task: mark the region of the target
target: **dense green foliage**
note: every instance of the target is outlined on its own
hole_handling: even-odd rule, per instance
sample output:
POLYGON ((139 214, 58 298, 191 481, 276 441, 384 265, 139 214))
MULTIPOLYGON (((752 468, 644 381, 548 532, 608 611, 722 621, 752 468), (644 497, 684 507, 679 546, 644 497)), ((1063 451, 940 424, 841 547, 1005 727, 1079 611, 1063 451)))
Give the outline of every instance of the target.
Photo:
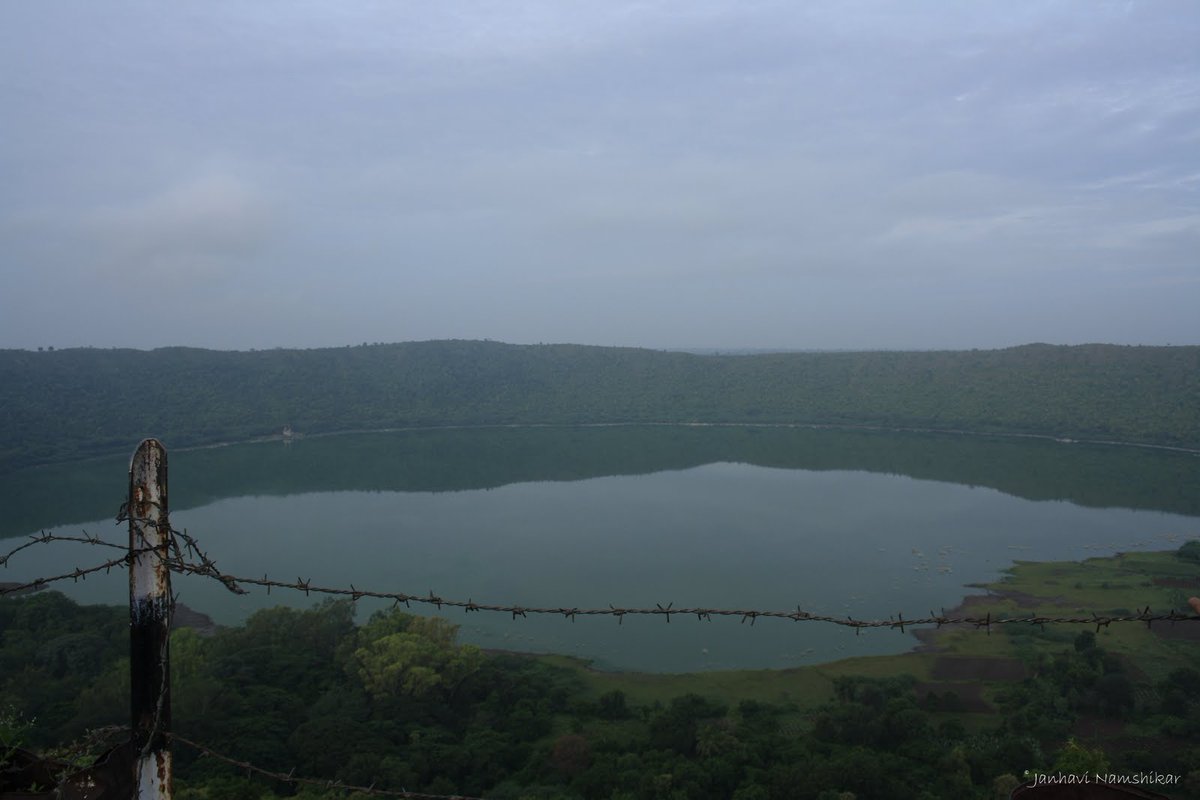
POLYGON ((1177 550, 1177 555, 1181 558, 1189 561, 1200 562, 1200 540, 1189 540, 1177 550))
MULTIPOLYGON (((1031 663, 1033 676, 1003 692, 993 725, 964 727, 968 715, 947 710, 951 698, 918 694, 912 678, 838 677, 832 702, 813 708, 743 701, 731 707, 692 693, 650 705, 633 705, 618 691, 590 697, 577 674, 517 655, 489 655, 454 642, 454 626, 440 620, 383 611, 357 627, 348 602, 328 602, 306 612, 280 608, 258 612, 241 628, 220 630, 210 638, 182 629, 172 636, 173 724, 179 733, 266 769, 316 778, 444 794, 463 793, 505 800, 660 800, 664 798, 764 800, 824 800, 851 791, 856 798, 989 798, 1025 771, 1107 766, 1118 772, 1154 769, 1183 776, 1200 767, 1200 749, 1191 744, 1200 728, 1200 673, 1179 669, 1157 684, 1134 687, 1133 676, 1087 632, 1031 663), (1072 726, 1080 714, 1153 726, 1163 748, 1105 752, 1071 741, 1072 726)), ((23 730, 26 746, 44 747, 82 733, 85 728, 124 721, 128 694, 123 608, 78 606, 54 592, 0 600, 0 708, 37 723, 23 730)), ((177 746, 179 798, 267 798, 290 794, 287 786, 266 784, 177 746)))
POLYGON ((658 422, 808 423, 1018 433, 1200 447, 1200 347, 1026 346, 997 351, 816 353, 721 356, 568 345, 527 346, 475 341, 437 341, 329 349, 223 352, 171 347, 152 351, 77 349, 48 352, 0 351, 0 469, 129 449, 150 434, 178 447, 276 434, 287 424, 304 433, 414 426, 658 422))

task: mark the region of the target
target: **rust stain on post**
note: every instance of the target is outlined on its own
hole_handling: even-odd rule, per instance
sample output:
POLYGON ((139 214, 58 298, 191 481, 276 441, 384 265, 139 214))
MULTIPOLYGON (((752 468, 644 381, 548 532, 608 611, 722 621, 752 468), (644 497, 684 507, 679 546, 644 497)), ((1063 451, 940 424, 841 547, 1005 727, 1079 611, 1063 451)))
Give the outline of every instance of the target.
POLYGON ((136 754, 134 777, 137 786, 135 797, 170 800, 172 787, 171 757, 167 735, 170 729, 169 634, 171 612, 170 573, 168 563, 171 532, 168 513, 167 475, 167 454, 161 443, 148 438, 139 445, 131 460, 128 502, 130 562, 130 624, 132 745, 136 754))

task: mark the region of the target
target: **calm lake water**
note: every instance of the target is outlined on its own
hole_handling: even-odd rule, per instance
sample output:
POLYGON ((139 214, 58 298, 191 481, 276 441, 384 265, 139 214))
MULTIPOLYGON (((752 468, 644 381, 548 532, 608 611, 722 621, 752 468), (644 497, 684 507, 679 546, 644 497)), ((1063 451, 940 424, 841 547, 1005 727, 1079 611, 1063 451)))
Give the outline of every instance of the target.
MULTIPOLYGON (((1200 458, 1190 454, 1042 441, 783 428, 662 426, 421 431, 338 436, 170 453, 171 522, 196 537, 225 573, 420 594, 490 603, 561 607, 709 607, 794 610, 859 618, 914 617, 960 602, 972 583, 994 580, 1016 560, 1073 560, 1137 549, 1170 549, 1200 534, 1200 458)), ((492 648, 566 653, 591 659, 600 668, 657 671, 787 667, 858 655, 900 652, 916 644, 910 634, 764 619, 752 627, 735 619, 655 618, 555 618, 447 611, 466 641, 492 648)), ((111 521, 126 492, 128 458, 124 457, 36 469, 0 477, 0 553, 41 529, 124 540, 126 528, 111 521)), ((175 576, 180 601, 228 625, 267 605, 311 606, 316 600, 287 590, 236 597, 211 580, 175 576)), ((48 544, 19 552, 0 580, 28 580, 107 560, 109 551, 82 545, 48 544)), ((128 579, 123 571, 56 586, 84 602, 125 603, 128 579)), ((359 618, 381 604, 363 600, 359 618)))

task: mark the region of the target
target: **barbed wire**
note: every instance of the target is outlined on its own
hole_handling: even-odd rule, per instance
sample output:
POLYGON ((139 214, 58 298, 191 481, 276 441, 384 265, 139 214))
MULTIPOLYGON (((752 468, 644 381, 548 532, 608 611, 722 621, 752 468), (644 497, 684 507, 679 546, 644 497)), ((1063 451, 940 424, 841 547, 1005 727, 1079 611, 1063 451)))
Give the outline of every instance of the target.
POLYGON ((675 608, 673 603, 653 607, 618 607, 610 604, 608 608, 548 607, 494 604, 443 598, 431 591, 426 595, 358 588, 352 584, 347 588, 314 585, 310 579, 297 578, 295 582, 270 579, 265 573, 262 578, 229 575, 216 570, 214 562, 205 555, 193 538, 183 533, 188 549, 202 559, 198 564, 177 560, 170 562, 171 570, 212 578, 239 594, 245 594, 242 584, 262 586, 269 593, 274 588, 350 598, 354 602, 364 598, 391 600, 396 606, 403 602, 408 608, 414 602, 438 607, 461 608, 467 613, 485 611, 511 614, 513 619, 531 614, 560 616, 572 621, 578 616, 613 616, 622 624, 625 616, 661 616, 669 623, 672 615, 694 615, 700 620, 711 621, 712 617, 734 617, 754 625, 758 618, 788 619, 793 621, 822 622, 855 629, 857 635, 863 629, 880 628, 897 629, 904 633, 906 627, 929 625, 969 625, 990 631, 992 625, 1026 624, 1043 626, 1047 624, 1094 624, 1098 630, 1113 623, 1142 622, 1149 626, 1154 622, 1200 621, 1200 615, 1182 613, 1173 609, 1164 613, 1153 613, 1149 605, 1133 614, 1118 615, 1090 613, 1086 616, 1055 617, 1035 614, 1023 616, 953 616, 931 612, 927 617, 911 617, 907 619, 900 613, 888 619, 860 620, 806 612, 798 606, 795 611, 687 607, 675 608))
MULTIPOLYGON (((485 611, 511 614, 514 619, 532 614, 560 616, 572 621, 578 616, 612 616, 622 623, 625 616, 655 616, 664 618, 669 623, 672 615, 695 616, 700 620, 709 621, 714 617, 733 617, 753 625, 760 618, 782 619, 800 622, 822 622, 857 629, 884 628, 904 630, 908 627, 926 625, 969 625, 990 630, 993 625, 1095 624, 1098 629, 1113 623, 1134 622, 1163 622, 1200 621, 1200 615, 1182 613, 1173 609, 1164 613, 1153 613, 1148 605, 1134 614, 1116 615, 1091 612, 1089 616, 1055 617, 1035 614, 1015 617, 995 616, 990 612, 984 616, 953 616, 931 612, 927 617, 904 617, 901 613, 889 619, 858 619, 811 613, 797 607, 794 611, 689 607, 674 608, 674 603, 658 604, 653 607, 619 607, 611 605, 607 608, 549 607, 493 604, 442 598, 431 591, 425 596, 406 593, 360 589, 351 584, 349 588, 318 586, 309 580, 283 581, 223 574, 217 579, 224 583, 256 585, 271 589, 276 588, 350 598, 353 602, 365 598, 392 600, 395 605, 417 603, 438 607, 461 608, 467 613, 485 611)), ((208 576, 203 565, 184 564, 171 567, 183 573, 208 576)))
MULTIPOLYGON (((510 614, 513 619, 535 615, 560 616, 571 621, 578 617, 615 617, 620 625, 626 616, 662 617, 669 623, 673 615, 694 616, 703 621, 711 621, 713 617, 737 618, 753 626, 759 618, 825 623, 855 629, 857 635, 864 629, 896 629, 904 632, 907 627, 961 625, 991 631, 993 626, 1022 624, 1043 626, 1047 624, 1095 625, 1097 631, 1114 623, 1142 622, 1149 626, 1156 622, 1200 621, 1200 615, 1171 610, 1155 613, 1148 606, 1127 614, 1100 614, 1094 611, 1074 616, 1052 616, 1041 614, 1014 616, 987 614, 983 616, 938 614, 932 611, 925 617, 897 615, 884 619, 858 619, 808 612, 797 606, 795 610, 730 609, 702 607, 675 607, 674 603, 656 603, 654 607, 621 607, 610 604, 607 608, 584 608, 572 606, 533 606, 487 603, 441 597, 431 590, 425 595, 393 591, 315 585, 312 580, 298 577, 295 581, 275 580, 264 574, 261 578, 226 574, 217 569, 216 564, 200 547, 196 539, 184 531, 169 527, 169 541, 175 554, 164 559, 173 572, 214 579, 235 594, 247 594, 242 585, 262 586, 270 595, 272 588, 358 600, 366 598, 392 601, 395 606, 415 603, 442 608, 461 608, 467 613, 483 611, 510 614), (199 560, 186 561, 177 541, 182 539, 186 552, 199 560)), ((147 547, 131 551, 124 557, 95 566, 14 586, 0 587, 0 595, 41 587, 56 581, 68 579, 79 580, 92 573, 127 565, 138 553, 151 552, 163 557, 159 548, 147 547)), ((124 547, 90 535, 75 537, 41 533, 5 556, 2 565, 14 553, 38 543, 53 541, 76 542, 113 547, 124 547)), ((118 521, 130 520, 124 504, 118 514, 118 521)), ((157 520, 139 518, 134 521, 158 527, 157 520)))
MULTIPOLYGON (((0 557, 0 567, 8 567, 10 559, 18 553, 35 545, 56 542, 78 543, 121 550, 124 555, 91 567, 83 568, 77 567, 69 572, 21 583, 0 584, 0 596, 32 590, 40 590, 55 582, 70 579, 74 581, 85 579, 87 575, 102 571, 107 572, 118 566, 127 567, 142 554, 152 554, 163 560, 176 572, 203 574, 222 582, 228 590, 240 594, 247 593, 233 582, 227 580, 216 567, 215 562, 202 551, 194 538, 185 530, 180 530, 168 525, 167 547, 174 553, 165 555, 162 548, 147 541, 138 527, 138 535, 145 546, 131 549, 128 544, 108 541, 83 530, 82 536, 64 535, 43 531, 29 536, 28 540, 0 557), (187 552, 200 560, 199 565, 186 562, 179 545, 181 539, 187 552)), ((160 524, 156 519, 141 517, 131 520, 158 529, 160 524)), ((116 518, 116 522, 131 521, 127 511, 127 504, 122 504, 116 518)))
POLYGON ((36 591, 46 588, 49 584, 59 581, 70 579, 75 582, 85 579, 88 575, 103 571, 107 573, 117 567, 128 567, 130 561, 141 553, 151 551, 147 549, 129 550, 126 555, 102 563, 88 568, 77 568, 59 575, 34 579, 25 583, 13 583, 0 585, 0 596, 18 593, 31 590, 36 591))
POLYGON ((380 796, 406 798, 410 800, 483 800, 483 798, 461 795, 439 795, 403 790, 392 790, 376 788, 374 784, 367 786, 350 785, 339 781, 315 779, 295 776, 295 769, 287 774, 264 769, 246 761, 239 760, 217 752, 206 746, 181 736, 173 731, 166 734, 169 739, 187 745, 205 756, 214 758, 251 773, 294 785, 300 784, 335 790, 339 790, 380 796))
POLYGON ((0 566, 6 566, 11 557, 17 553, 36 544, 43 543, 51 540, 51 535, 43 531, 40 535, 36 534, 29 536, 30 541, 14 548, 7 554, 0 557, 0 566))
POLYGON ((81 536, 65 536, 43 531, 37 534, 33 534, 28 537, 28 541, 14 548, 4 555, 0 555, 0 567, 5 567, 11 558, 19 552, 34 545, 55 542, 65 542, 82 543, 108 547, 128 551, 128 545, 124 544, 106 541, 83 530, 81 536))
MULTIPOLYGON (((202 574, 223 583, 228 590, 236 594, 247 594, 235 582, 228 579, 216 568, 216 562, 203 551, 194 537, 189 534, 186 529, 182 530, 175 528, 167 523, 168 542, 174 553, 174 557, 167 559, 168 565, 176 571, 187 573, 202 574), (184 549, 200 561, 199 565, 186 563, 178 544, 179 539, 184 542, 184 549)), ((123 503, 117 511, 116 522, 128 521, 147 525, 157 529, 161 524, 157 519, 146 517, 132 518, 128 512, 128 503, 123 503)), ((160 504, 150 501, 146 504, 157 509, 160 504)))
POLYGON ((149 545, 141 548, 130 549, 129 544, 112 542, 83 530, 81 536, 55 534, 45 531, 30 535, 28 541, 12 549, 6 554, 0 557, 0 567, 7 567, 12 557, 18 553, 35 545, 56 542, 63 542, 105 547, 122 551, 123 556, 86 568, 77 567, 69 572, 33 580, 25 583, 0 585, 0 596, 32 590, 38 591, 55 582, 70 579, 74 581, 85 579, 87 575, 103 571, 107 573, 116 567, 126 567, 140 555, 149 553, 161 556, 160 549, 149 545))

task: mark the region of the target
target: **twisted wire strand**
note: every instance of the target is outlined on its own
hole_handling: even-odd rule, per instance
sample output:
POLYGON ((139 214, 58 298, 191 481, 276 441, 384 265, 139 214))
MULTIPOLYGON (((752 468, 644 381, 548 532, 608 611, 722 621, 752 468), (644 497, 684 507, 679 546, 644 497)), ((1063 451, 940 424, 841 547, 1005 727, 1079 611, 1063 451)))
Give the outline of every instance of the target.
POLYGON ((968 625, 989 630, 994 625, 1033 624, 1081 624, 1096 625, 1098 629, 1113 623, 1138 622, 1142 623, 1200 621, 1200 615, 1179 612, 1173 609, 1167 612, 1153 613, 1148 605, 1134 614, 1115 615, 1091 613, 1083 616, 1051 616, 1036 614, 1021 616, 954 616, 931 613, 926 617, 905 617, 902 613, 888 619, 858 619, 811 613, 797 607, 794 611, 689 607, 676 608, 673 603, 657 604, 653 607, 620 607, 611 605, 606 608, 550 607, 496 604, 444 598, 431 592, 425 595, 357 588, 352 584, 349 588, 314 585, 310 579, 298 578, 294 581, 274 580, 265 575, 261 578, 209 573, 203 564, 172 564, 172 569, 182 573, 211 577, 228 586, 255 585, 265 587, 269 591, 274 588, 348 598, 354 601, 365 598, 392 600, 395 605, 417 603, 438 607, 462 608, 466 613, 484 611, 510 614, 514 619, 532 614, 560 616, 573 621, 576 616, 612 616, 622 623, 624 616, 654 616, 663 618, 669 623, 673 615, 693 616, 710 622, 713 617, 734 617, 754 625, 758 618, 782 619, 800 622, 821 622, 857 629, 884 628, 904 630, 909 626, 928 625, 968 625))
POLYGON ((68 572, 53 576, 37 578, 24 583, 16 583, 0 585, 0 596, 19 593, 32 590, 37 591, 45 588, 49 585, 56 582, 69 579, 75 582, 85 579, 88 575, 103 571, 107 573, 116 567, 127 567, 132 560, 142 553, 155 552, 154 548, 141 548, 129 551, 126 555, 86 568, 76 568, 68 572))
MULTIPOLYGON (((819 622, 852 628, 856 630, 882 628, 904 630, 911 626, 967 625, 991 631, 992 626, 1021 624, 1034 625, 1056 624, 1095 625, 1097 630, 1115 623, 1139 623, 1200 621, 1200 615, 1181 612, 1175 609, 1156 613, 1148 606, 1127 614, 1102 614, 1094 612, 1071 616, 1032 614, 1020 616, 969 615, 955 616, 931 612, 921 617, 898 614, 887 619, 858 619, 808 612, 797 606, 795 610, 732 609, 705 607, 675 607, 674 603, 656 603, 654 607, 624 607, 610 604, 607 608, 583 608, 575 606, 534 606, 488 603, 442 597, 430 591, 425 595, 394 591, 316 585, 311 579, 275 580, 265 574, 261 577, 235 576, 221 572, 191 534, 168 526, 168 543, 174 554, 163 556, 161 548, 146 547, 128 551, 127 555, 87 568, 0 588, 0 596, 30 589, 40 589, 55 581, 84 579, 88 574, 128 565, 136 555, 148 552, 164 559, 171 570, 180 574, 195 575, 216 580, 232 593, 247 594, 243 585, 260 586, 267 590, 278 589, 348 598, 355 601, 365 598, 393 601, 394 605, 418 603, 443 608, 461 608, 467 613, 483 611, 509 614, 514 619, 532 614, 560 616, 572 621, 577 617, 614 616, 620 625, 626 616, 650 616, 663 618, 669 623, 674 615, 694 616, 699 620, 711 621, 712 617, 731 617, 753 626, 759 618, 791 620, 797 622, 819 622), (184 551, 198 560, 185 560, 184 551)), ((3 565, 13 554, 35 544, 53 541, 65 541, 120 548, 124 547, 87 534, 83 537, 61 536, 43 532, 13 550, 0 561, 3 565)), ((157 520, 139 518, 135 521, 158 527, 157 520)), ((117 521, 130 520, 123 505, 117 521)))
POLYGON ((55 534, 45 531, 30 535, 26 542, 12 549, 6 554, 0 556, 0 567, 7 566, 12 557, 21 551, 39 544, 54 542, 68 542, 89 544, 124 550, 128 550, 128 545, 104 540, 83 530, 81 536, 67 536, 55 534))

